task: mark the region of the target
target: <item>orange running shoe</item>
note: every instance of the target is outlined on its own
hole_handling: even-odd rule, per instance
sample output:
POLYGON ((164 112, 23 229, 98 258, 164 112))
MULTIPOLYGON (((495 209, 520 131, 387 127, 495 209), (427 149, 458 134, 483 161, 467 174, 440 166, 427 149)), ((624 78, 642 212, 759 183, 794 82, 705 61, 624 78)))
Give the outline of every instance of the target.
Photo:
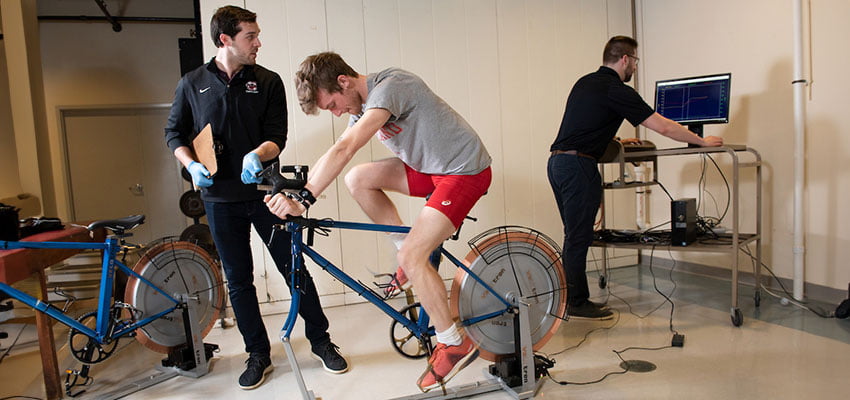
POLYGON ((474 343, 468 335, 464 335, 464 338, 461 344, 457 346, 448 346, 442 343, 438 343, 428 362, 428 366, 417 382, 417 384, 421 391, 426 392, 448 382, 454 376, 478 357, 479 351, 477 344, 474 343))

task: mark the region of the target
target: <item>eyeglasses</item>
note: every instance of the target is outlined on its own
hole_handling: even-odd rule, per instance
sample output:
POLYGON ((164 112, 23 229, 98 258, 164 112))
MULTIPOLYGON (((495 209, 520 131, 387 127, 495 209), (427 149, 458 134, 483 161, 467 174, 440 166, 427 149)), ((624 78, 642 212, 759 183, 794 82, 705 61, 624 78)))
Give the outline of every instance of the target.
POLYGON ((639 64, 637 63, 641 60, 637 57, 632 55, 628 55, 627 53, 627 56, 635 60, 635 64, 639 64))

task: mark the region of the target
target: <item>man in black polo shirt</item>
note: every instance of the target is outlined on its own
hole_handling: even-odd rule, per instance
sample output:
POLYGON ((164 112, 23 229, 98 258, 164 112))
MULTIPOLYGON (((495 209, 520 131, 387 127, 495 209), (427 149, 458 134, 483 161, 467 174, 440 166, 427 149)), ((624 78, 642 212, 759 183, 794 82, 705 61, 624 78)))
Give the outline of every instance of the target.
MULTIPOLYGON (((216 56, 208 63, 188 73, 179 81, 165 132, 166 143, 178 159, 189 171, 196 186, 200 187, 211 232, 226 275, 230 299, 248 357, 246 369, 237 380, 242 390, 259 387, 273 368, 270 358, 270 344, 260 312, 255 288, 250 240, 250 229, 252 224, 267 247, 278 269, 290 284, 291 257, 289 232, 276 232, 273 241, 269 242, 274 224, 282 222, 270 212, 263 202, 264 193, 257 190, 255 183, 259 183, 256 173, 276 159, 285 145, 287 134, 287 114, 284 86, 278 74, 255 64, 260 44, 256 13, 238 7, 227 6, 218 9, 212 18, 210 32, 217 49, 216 56), (199 162, 191 146, 193 139, 207 124, 211 126, 218 170, 214 176, 199 162)), ((348 368, 346 360, 339 354, 328 333, 329 322, 323 312, 313 280, 309 275, 304 277, 299 315, 304 319, 307 339, 311 342, 313 356, 321 361, 325 370, 334 373, 344 373, 348 368)))
MULTIPOLYGON (((598 70, 579 79, 571 90, 558 134, 550 149, 552 153, 548 163, 548 176, 564 225, 563 261, 567 277, 568 313, 571 317, 602 319, 610 318, 612 313, 607 306, 590 302, 586 271, 586 260, 588 248, 592 242, 594 221, 601 199, 601 178, 596 164, 625 118, 635 127, 639 124, 675 140, 702 146, 721 146, 722 139, 714 136, 700 137, 683 126, 656 113, 633 88, 624 84, 630 80, 637 68, 636 40, 625 36, 615 36, 606 43, 603 55, 603 65, 598 70)), ((633 142, 638 140, 633 138, 623 142, 633 142)))

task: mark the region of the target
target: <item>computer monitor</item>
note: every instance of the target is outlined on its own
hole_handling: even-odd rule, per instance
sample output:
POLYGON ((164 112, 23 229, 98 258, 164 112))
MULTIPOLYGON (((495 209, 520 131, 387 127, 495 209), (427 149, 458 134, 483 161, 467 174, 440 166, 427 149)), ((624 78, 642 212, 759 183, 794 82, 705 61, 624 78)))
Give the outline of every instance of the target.
POLYGON ((702 76, 656 81, 655 111, 663 116, 687 126, 692 131, 702 137, 704 124, 729 123, 729 108, 731 73, 724 73, 702 76))

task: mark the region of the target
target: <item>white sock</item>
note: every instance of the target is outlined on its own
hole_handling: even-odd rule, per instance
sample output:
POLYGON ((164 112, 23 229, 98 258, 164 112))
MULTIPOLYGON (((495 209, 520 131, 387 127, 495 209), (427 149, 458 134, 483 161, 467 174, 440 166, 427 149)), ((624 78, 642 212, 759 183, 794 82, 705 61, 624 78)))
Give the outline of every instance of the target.
POLYGON ((445 344, 449 346, 459 346, 462 342, 462 336, 454 323, 449 328, 444 331, 440 332, 436 332, 437 342, 445 344))
POLYGON ((389 233, 388 235, 393 243, 397 249, 398 250, 402 249, 401 248, 403 243, 407 236, 407 233, 403 233, 393 232, 394 233, 389 233))

